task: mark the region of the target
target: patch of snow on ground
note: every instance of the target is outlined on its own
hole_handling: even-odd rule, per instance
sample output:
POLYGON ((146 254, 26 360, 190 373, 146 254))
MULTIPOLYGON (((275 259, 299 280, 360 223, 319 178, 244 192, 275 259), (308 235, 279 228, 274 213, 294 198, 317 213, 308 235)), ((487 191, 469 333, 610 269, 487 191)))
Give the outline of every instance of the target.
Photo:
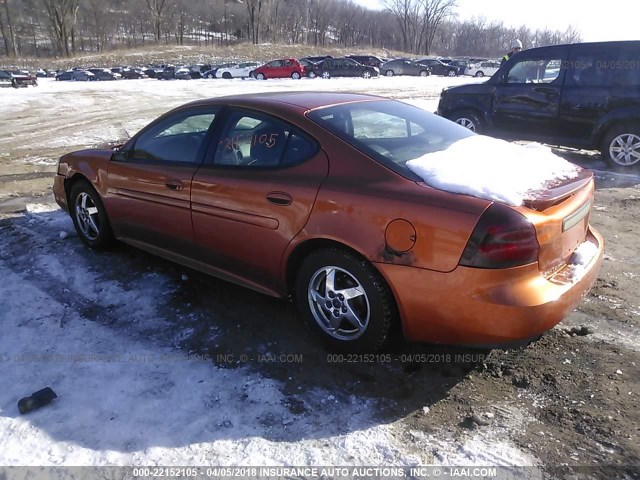
POLYGON ((429 153, 419 158, 408 161, 406 165, 429 185, 442 190, 474 196, 515 206, 521 205, 528 194, 543 189, 548 182, 558 179, 571 178, 577 176, 579 170, 576 166, 552 153, 550 149, 539 144, 518 145, 502 140, 480 135, 474 135, 455 142, 445 150, 429 153))
POLYGON ((490 425, 477 427, 454 442, 442 442, 441 437, 414 430, 410 432, 418 447, 430 448, 442 466, 485 466, 489 465, 502 466, 517 466, 538 465, 539 461, 518 449, 508 441, 508 432, 516 430, 523 430, 534 420, 525 414, 525 409, 513 404, 499 404, 487 408, 487 412, 491 418, 490 425))
MULTIPOLYGON (((289 413, 279 383, 243 369, 219 369, 204 357, 188 357, 181 351, 132 340, 126 334, 87 320, 69 310, 57 299, 25 282, 8 268, 0 265, 0 270, 5 286, 0 292, 0 304, 4 306, 0 319, 0 421, 0 465, 70 465, 141 464, 186 465, 196 464, 253 465, 398 464, 415 463, 415 457, 404 457, 385 424, 359 430, 360 421, 369 415, 368 400, 354 398, 334 406, 344 424, 346 434, 333 437, 324 433, 323 424, 313 415, 289 413), (17 410, 17 400, 46 386, 51 386, 58 396, 50 405, 20 417, 17 410)), ((323 392, 308 392, 312 398, 320 398, 323 392)))

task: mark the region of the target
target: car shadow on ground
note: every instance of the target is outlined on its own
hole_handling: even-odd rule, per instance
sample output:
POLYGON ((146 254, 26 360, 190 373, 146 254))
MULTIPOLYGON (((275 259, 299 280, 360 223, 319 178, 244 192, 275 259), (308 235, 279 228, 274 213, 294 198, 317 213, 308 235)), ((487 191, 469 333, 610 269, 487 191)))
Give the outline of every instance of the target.
MULTIPOLYGON (((258 437, 271 441, 288 442, 342 435, 393 422, 412 414, 420 415, 424 409, 449 396, 451 390, 473 370, 482 365, 488 351, 405 344, 398 335, 387 350, 376 356, 339 356, 324 349, 304 327, 292 305, 182 267, 118 242, 108 251, 91 251, 80 242, 67 215, 58 210, 0 220, 0 266, 4 265, 26 285, 34 287, 60 303, 65 317, 99 325, 113 334, 113 342, 104 350, 113 353, 121 337, 150 349, 169 349, 194 359, 192 373, 181 364, 167 362, 156 366, 127 364, 121 375, 110 366, 69 363, 65 369, 40 363, 20 364, 21 379, 37 377, 37 369, 53 368, 48 378, 57 379, 65 393, 51 406, 28 416, 29 421, 57 441, 73 442, 85 448, 132 452, 156 446, 175 447, 219 440, 258 437), (266 382, 270 387, 251 394, 245 389, 247 382, 266 382), (74 425, 73 417, 87 417, 85 428, 70 428, 64 425, 65 417, 74 425), (253 422, 247 422, 247 409, 257 409, 253 422), (135 379, 144 376, 142 391, 136 391, 135 379), (110 418, 101 402, 119 412, 110 418), (113 404, 138 405, 130 409, 112 408, 113 404), (196 427, 187 422, 200 417, 204 423, 196 427), (79 391, 96 388, 89 398, 79 391), (164 415, 160 420, 152 413, 156 408, 164 415)), ((0 416, 17 417, 16 401, 43 386, 18 379, 13 388, 0 394, 0 416)), ((40 351, 37 345, 24 345, 24 351, 40 351)), ((10 357, 0 368, 9 369, 13 362, 10 357)))

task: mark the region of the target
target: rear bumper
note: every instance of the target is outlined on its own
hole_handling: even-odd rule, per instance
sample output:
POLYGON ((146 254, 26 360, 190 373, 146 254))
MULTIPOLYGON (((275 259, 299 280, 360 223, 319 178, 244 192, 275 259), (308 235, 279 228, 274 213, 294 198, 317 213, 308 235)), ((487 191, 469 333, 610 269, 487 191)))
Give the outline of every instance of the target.
POLYGON ((66 192, 64 183, 66 179, 65 175, 56 174, 54 178, 53 189, 53 193, 57 204, 64 210, 68 212, 69 210, 66 192))
POLYGON ((598 251, 577 281, 573 283, 565 283, 545 278, 540 272, 537 264, 502 270, 493 270, 458 267, 450 273, 441 273, 413 267, 387 264, 375 264, 381 273, 385 276, 395 295, 401 315, 404 334, 408 341, 484 347, 502 347, 526 342, 537 338, 557 324, 571 312, 590 289, 596 278, 603 258, 604 244, 602 237, 596 230, 590 228, 586 239, 597 245, 598 251))

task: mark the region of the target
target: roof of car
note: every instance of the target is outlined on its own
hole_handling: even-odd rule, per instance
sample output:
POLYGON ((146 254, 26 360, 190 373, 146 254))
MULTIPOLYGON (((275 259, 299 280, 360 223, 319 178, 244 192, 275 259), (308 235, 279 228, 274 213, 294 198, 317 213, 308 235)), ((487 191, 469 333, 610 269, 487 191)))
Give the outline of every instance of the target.
POLYGON ((303 92, 276 92, 245 94, 212 98, 192 102, 188 105, 192 105, 230 104, 246 106, 257 106, 265 102, 286 104, 310 110, 322 107, 357 102, 383 100, 388 100, 385 98, 372 95, 349 93, 321 92, 315 91, 305 91, 303 92))

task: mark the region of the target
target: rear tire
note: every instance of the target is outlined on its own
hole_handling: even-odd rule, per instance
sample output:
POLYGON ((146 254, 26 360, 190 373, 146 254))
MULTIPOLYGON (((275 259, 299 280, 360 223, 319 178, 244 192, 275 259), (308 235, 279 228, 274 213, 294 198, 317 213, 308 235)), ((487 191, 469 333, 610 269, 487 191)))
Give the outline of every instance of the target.
POLYGON ((111 227, 104 206, 98 193, 89 182, 85 180, 74 182, 69 195, 69 206, 70 214, 77 232, 81 240, 88 246, 92 248, 105 248, 112 242, 113 238, 111 227))
POLYGON ((630 123, 623 123, 614 126, 608 130, 603 139, 601 147, 602 156, 611 164, 619 167, 623 167, 627 168, 636 165, 640 162, 640 124, 630 123))
POLYGON ((308 327, 331 349, 344 352, 375 352, 387 344, 393 326, 397 325, 398 319, 397 307, 392 292, 378 271, 366 260, 354 253, 337 248, 326 248, 311 253, 303 261, 298 272, 296 282, 296 303, 308 327))
POLYGON ((330 79, 331 77, 331 75, 329 71, 322 71, 321 76, 324 79, 330 79))
POLYGON ((476 133, 480 133, 484 131, 485 126, 483 121, 479 115, 475 112, 471 110, 461 110, 450 115, 448 118, 458 124, 476 133))
POLYGON ((291 78, 296 80, 301 78, 301 77, 300 73, 296 72, 294 72, 291 74, 291 78))

